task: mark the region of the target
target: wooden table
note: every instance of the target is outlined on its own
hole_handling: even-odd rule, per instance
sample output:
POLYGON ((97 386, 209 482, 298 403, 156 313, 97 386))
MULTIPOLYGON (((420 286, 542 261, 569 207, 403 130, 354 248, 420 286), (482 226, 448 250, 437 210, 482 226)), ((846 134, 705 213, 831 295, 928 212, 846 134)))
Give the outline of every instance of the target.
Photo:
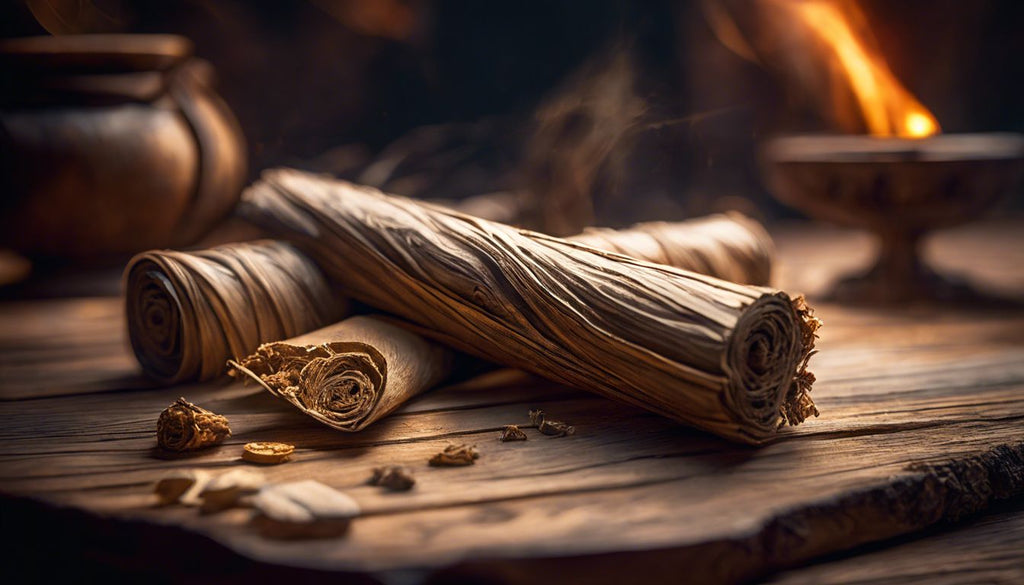
MULTIPOLYGON (((347 435, 321 426, 256 388, 228 382, 159 389, 140 378, 125 343, 119 298, 96 297, 6 301, 0 305, 0 472, 4 533, 19 535, 5 570, 51 570, 57 562, 87 577, 113 572, 160 581, 251 582, 253 578, 408 583, 432 582, 587 583, 775 580, 785 583, 1024 580, 1024 333, 1024 311, 1011 304, 980 308, 921 306, 877 309, 816 303, 826 325, 812 367, 818 378, 813 394, 822 414, 760 449, 736 446, 630 407, 512 372, 495 372, 471 383, 428 393, 364 432, 347 435), (152 483, 170 468, 201 468, 217 472, 241 466, 241 444, 255 440, 283 441, 299 446, 292 462, 262 470, 273 481, 313 478, 345 491, 358 501, 365 512, 342 538, 299 542, 267 541, 250 526, 248 509, 202 516, 195 508, 155 506, 152 483), (166 459, 154 448, 156 415, 179 395, 230 418, 233 435, 224 445, 188 458, 166 459), (501 425, 526 422, 528 409, 537 407, 576 426, 577 435, 556 439, 532 433, 525 443, 499 443, 501 425), (386 493, 365 484, 373 467, 386 464, 407 465, 419 481, 411 493, 386 493), (431 469, 426 460, 450 442, 473 443, 482 455, 476 466, 431 469), (888 540, 926 530, 924 539, 888 540), (967 525, 947 525, 995 509, 967 525)), ((1024 222, 1004 220, 945 233, 929 243, 928 253, 942 269, 966 273, 991 292, 1019 300, 1024 292, 1024 222)), ((867 264, 873 245, 863 234, 792 225, 776 230, 781 260, 776 281, 787 290, 820 293, 838 273, 867 264)))

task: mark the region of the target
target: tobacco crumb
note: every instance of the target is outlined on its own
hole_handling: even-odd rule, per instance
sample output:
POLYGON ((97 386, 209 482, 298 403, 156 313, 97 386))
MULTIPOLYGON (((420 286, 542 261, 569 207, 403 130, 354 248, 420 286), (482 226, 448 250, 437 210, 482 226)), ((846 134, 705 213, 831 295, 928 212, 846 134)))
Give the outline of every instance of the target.
POLYGON ((468 446, 464 445, 449 445, 441 452, 433 456, 429 461, 429 465, 434 466, 466 466, 474 464, 479 455, 474 446, 468 446))
POLYGON ((340 536, 346 532, 352 520, 360 514, 360 506, 350 497, 313 479, 267 486, 252 499, 252 503, 257 512, 252 521, 263 536, 269 538, 292 539, 326 538, 340 536))
POLYGON ((249 469, 238 468, 229 471, 212 479, 198 496, 203 500, 199 511, 206 513, 213 513, 243 504, 244 499, 258 492, 267 483, 263 474, 249 469))
POLYGON ((531 409, 528 414, 532 426, 539 426, 544 420, 545 414, 542 410, 538 409, 531 409))
POLYGON ((778 425, 779 429, 787 424, 794 426, 801 423, 811 416, 819 416, 819 412, 809 394, 816 379, 813 373, 807 370, 809 359, 818 352, 814 348, 818 333, 823 324, 822 320, 814 315, 813 309, 807 305, 805 298, 801 295, 792 300, 793 308, 801 325, 801 342, 803 355, 785 399, 780 406, 780 419, 778 425))
POLYGON ((503 442, 516 441, 524 441, 528 439, 527 435, 516 425, 513 424, 509 425, 505 425, 498 440, 503 442))
POLYGON ((560 437, 574 434, 576 428, 561 421, 543 420, 537 429, 543 434, 551 436, 560 437))
POLYGON ((161 413, 157 422, 157 442, 160 447, 172 451, 191 451, 215 445, 231 435, 229 424, 225 417, 194 405, 183 398, 180 398, 161 413))
POLYGON ((376 467, 368 483, 371 485, 379 486, 392 491, 406 491, 412 488, 415 484, 415 478, 404 468, 399 466, 376 467))
POLYGON ((282 463, 288 460, 295 450, 294 446, 289 444, 276 442, 251 442, 244 445, 242 459, 250 462, 264 464, 277 464, 282 463))
POLYGON ((193 506, 197 503, 196 496, 206 485, 210 481, 210 476, 205 470, 173 470, 164 475, 156 484, 154 490, 160 505, 170 505, 180 503, 193 506))

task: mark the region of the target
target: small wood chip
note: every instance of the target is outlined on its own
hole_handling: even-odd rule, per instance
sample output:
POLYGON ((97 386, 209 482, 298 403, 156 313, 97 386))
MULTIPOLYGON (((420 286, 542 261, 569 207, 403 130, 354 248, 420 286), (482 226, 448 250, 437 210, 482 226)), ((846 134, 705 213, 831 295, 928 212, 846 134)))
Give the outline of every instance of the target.
POLYGON ((474 446, 463 445, 449 445, 441 452, 433 456, 429 461, 429 465, 434 466, 466 466, 474 464, 479 455, 474 446))
POLYGON ((173 470, 164 475, 156 484, 154 490, 161 505, 170 505, 180 503, 195 505, 199 501, 195 498, 211 479, 210 474, 203 470, 193 469, 173 470))
POLYGON ((264 537, 283 539, 325 538, 339 536, 347 530, 352 519, 360 514, 360 507, 351 497, 314 480, 301 481, 265 486, 251 501, 257 512, 252 521, 264 537))
POLYGON ((287 461, 295 450, 294 446, 289 444, 276 442, 251 442, 244 445, 242 459, 250 462, 262 464, 278 464, 287 461))
POLYGON ((195 405, 180 397, 176 402, 167 407, 160 415, 157 422, 157 442, 161 448, 176 452, 196 450, 215 445, 231 435, 228 420, 224 417, 195 405))
POLYGON ((539 409, 531 409, 528 413, 531 425, 538 426, 543 422, 545 415, 543 411, 539 409))
POLYGON ((415 484, 415 478, 404 468, 400 466, 390 466, 386 467, 379 467, 373 470, 373 474, 368 483, 371 485, 379 486, 392 491, 406 491, 412 488, 415 484))
POLYGON ((215 477, 209 482, 199 495, 202 500, 200 511, 204 513, 213 513, 243 504, 243 499, 256 493, 267 483, 262 473, 248 469, 237 468, 215 477))
POLYGON ((524 441, 528 439, 527 435, 516 425, 505 425, 499 438, 499 440, 503 442, 516 441, 524 441))
POLYGON ((558 437, 570 435, 574 434, 575 428, 562 422, 550 420, 543 420, 537 429, 543 434, 558 437))

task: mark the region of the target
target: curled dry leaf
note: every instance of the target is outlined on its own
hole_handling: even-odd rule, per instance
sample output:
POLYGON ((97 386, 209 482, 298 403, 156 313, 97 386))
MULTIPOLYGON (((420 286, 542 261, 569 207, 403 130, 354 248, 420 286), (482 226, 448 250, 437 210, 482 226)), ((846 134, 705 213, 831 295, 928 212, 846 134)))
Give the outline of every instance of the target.
POLYGON ((560 421, 548 420, 544 419, 539 425, 538 430, 543 434, 557 437, 571 435, 575 433, 575 427, 572 426, 560 421))
POLYGON ((160 414, 157 424, 157 442, 160 447, 172 451, 191 451, 215 445, 231 435, 227 418, 192 404, 183 398, 179 398, 160 414))
POLYGON ((429 465, 438 467, 451 466, 466 466, 475 464, 475 460, 479 458, 479 454, 474 446, 463 445, 449 445, 441 452, 433 456, 429 461, 429 465))

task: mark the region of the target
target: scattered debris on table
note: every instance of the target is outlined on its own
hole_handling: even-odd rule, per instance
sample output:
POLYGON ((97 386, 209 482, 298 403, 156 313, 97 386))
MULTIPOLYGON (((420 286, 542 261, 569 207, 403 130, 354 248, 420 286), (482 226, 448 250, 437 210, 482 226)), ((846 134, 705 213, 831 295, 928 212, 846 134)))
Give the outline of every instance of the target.
POLYGON ((505 425, 499 438, 500 442, 520 441, 524 441, 528 439, 527 435, 516 425, 512 424, 510 425, 505 425))
POLYGON ((231 435, 227 418, 192 404, 182 397, 169 406, 160 414, 157 424, 157 443, 162 448, 177 452, 201 449, 219 443, 231 435))
POLYGON ((415 485, 416 481, 409 471, 403 467, 399 466, 376 467, 368 483, 371 485, 379 486, 392 491, 406 491, 410 489, 415 485))
POLYGON ((532 425, 536 427, 542 434, 555 437, 560 437, 575 434, 575 427, 560 421, 547 419, 544 411, 537 409, 531 409, 528 414, 532 425))
POLYGON ((170 505, 178 503, 183 503, 187 505, 198 505, 198 493, 202 491, 211 479, 210 474, 204 470, 192 469, 180 469, 168 472, 156 483, 155 490, 160 505, 170 505))
POLYGON ((266 479, 262 473, 248 469, 236 468, 214 477, 200 494, 202 501, 201 512, 206 513, 218 512, 242 504, 243 498, 253 495, 266 485, 266 479))
POLYGON ((429 460, 429 464, 436 467, 455 466, 464 466, 473 465, 480 455, 475 448, 475 446, 459 445, 450 444, 441 452, 435 455, 429 460))
POLYGON ((544 419, 539 425, 538 430, 543 434, 556 437, 571 435, 575 433, 575 427, 560 421, 548 420, 544 419))
POLYGON ((252 521, 264 537, 283 539, 326 538, 338 536, 346 532, 352 519, 360 514, 360 507, 353 499, 345 494, 314 480, 305 480, 266 486, 251 501, 257 512, 252 521))
POLYGON ((544 419, 545 415, 544 411, 537 409, 531 409, 528 414, 532 426, 538 427, 544 419))
POLYGON ((277 442, 251 442, 244 445, 242 456, 243 460, 250 462, 262 464, 279 464, 289 460, 295 449, 295 445, 277 442))

